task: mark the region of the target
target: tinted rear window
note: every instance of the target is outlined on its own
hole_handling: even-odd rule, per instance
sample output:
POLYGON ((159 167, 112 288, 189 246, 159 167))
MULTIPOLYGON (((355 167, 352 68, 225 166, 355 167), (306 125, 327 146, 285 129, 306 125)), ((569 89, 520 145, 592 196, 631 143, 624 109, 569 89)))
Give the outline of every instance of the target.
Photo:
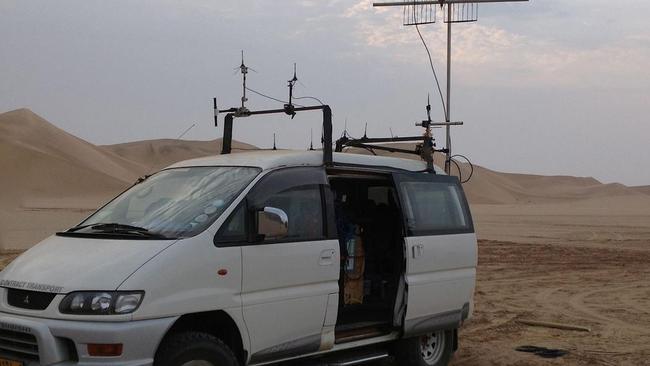
POLYGON ((445 182, 408 181, 400 183, 400 188, 403 198, 404 210, 410 235, 438 235, 473 232, 473 225, 463 193, 457 184, 445 182))

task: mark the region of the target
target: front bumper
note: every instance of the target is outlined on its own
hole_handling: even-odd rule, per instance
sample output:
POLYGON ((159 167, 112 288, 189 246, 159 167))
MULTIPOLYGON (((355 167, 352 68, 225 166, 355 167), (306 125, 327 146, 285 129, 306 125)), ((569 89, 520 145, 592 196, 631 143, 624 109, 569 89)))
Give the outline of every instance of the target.
POLYGON ((103 365, 138 366, 152 365, 156 350, 163 336, 178 318, 177 317, 149 320, 122 322, 93 322, 45 319, 13 315, 0 312, 0 331, 5 339, 0 339, 0 358, 24 361, 26 366, 34 366, 38 365, 77 366, 103 365), (90 357, 87 352, 88 343, 107 344, 123 343, 123 352, 121 357, 90 357), (30 340, 34 340, 35 345, 28 344, 30 340))

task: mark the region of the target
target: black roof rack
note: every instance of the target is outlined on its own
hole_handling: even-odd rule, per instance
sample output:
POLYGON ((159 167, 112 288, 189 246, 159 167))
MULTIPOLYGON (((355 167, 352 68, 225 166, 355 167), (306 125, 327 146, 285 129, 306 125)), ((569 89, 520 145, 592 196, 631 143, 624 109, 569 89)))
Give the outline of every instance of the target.
POLYGON ((296 113, 303 112, 321 110, 323 114, 323 134, 322 138, 323 150, 323 162, 325 166, 330 166, 333 164, 332 147, 332 115, 331 108, 327 105, 301 107, 297 107, 290 104, 286 104, 283 109, 260 110, 256 111, 245 110, 243 111, 237 108, 231 108, 227 110, 221 110, 217 112, 227 112, 224 121, 224 130, 222 150, 221 154, 230 154, 232 150, 232 143, 233 123, 235 118, 263 115, 278 114, 286 114, 293 117, 296 113))

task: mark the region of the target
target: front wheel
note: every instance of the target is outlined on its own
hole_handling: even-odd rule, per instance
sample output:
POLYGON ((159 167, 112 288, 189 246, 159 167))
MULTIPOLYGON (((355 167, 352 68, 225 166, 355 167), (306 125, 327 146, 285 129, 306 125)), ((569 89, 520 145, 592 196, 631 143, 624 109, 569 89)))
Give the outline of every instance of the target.
POLYGON ((418 337, 410 338, 399 341, 396 348, 395 353, 397 360, 397 364, 405 366, 447 366, 453 353, 453 331, 438 331, 418 337))
POLYGON ((155 366, 238 366, 237 358, 229 347, 219 339, 209 334, 198 332, 184 332, 171 335, 162 343, 155 359, 155 366))

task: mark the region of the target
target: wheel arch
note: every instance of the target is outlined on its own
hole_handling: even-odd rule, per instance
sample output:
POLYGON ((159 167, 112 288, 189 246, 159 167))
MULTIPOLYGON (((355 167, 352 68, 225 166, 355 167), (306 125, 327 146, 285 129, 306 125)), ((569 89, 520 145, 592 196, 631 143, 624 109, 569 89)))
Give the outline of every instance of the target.
POLYGON ((208 333, 218 338, 231 348, 237 357, 240 365, 244 365, 248 362, 249 348, 248 336, 245 328, 240 325, 231 314, 223 310, 216 311, 211 311, 186 314, 178 318, 168 330, 162 339, 158 347, 157 353, 160 352, 160 347, 170 335, 186 331, 196 331, 208 333))

